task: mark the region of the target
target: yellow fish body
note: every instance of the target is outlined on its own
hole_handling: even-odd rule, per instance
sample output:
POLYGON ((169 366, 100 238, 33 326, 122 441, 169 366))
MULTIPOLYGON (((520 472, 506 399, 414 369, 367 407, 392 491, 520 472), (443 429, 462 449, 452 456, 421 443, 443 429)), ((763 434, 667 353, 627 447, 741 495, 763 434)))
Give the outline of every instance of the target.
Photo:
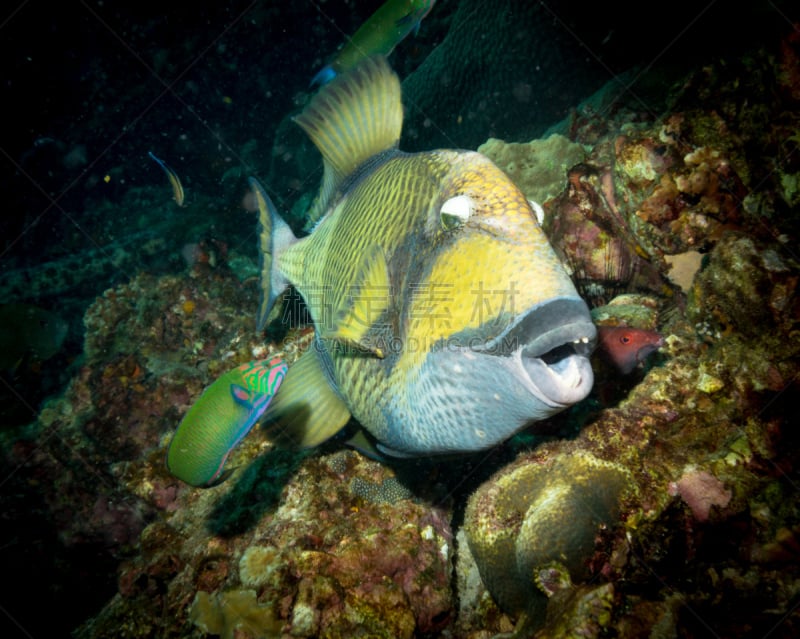
POLYGON ((403 121, 399 80, 382 57, 368 60, 324 87, 296 119, 323 154, 325 172, 320 193, 309 215, 318 222, 311 235, 297 240, 257 182, 252 181, 260 211, 263 295, 258 326, 263 327, 276 299, 290 283, 302 294, 315 325, 315 343, 289 370, 281 390, 265 415, 302 446, 316 445, 340 430, 352 415, 377 439, 379 448, 392 455, 409 456, 473 451, 487 448, 507 438, 534 420, 541 420, 586 397, 594 383, 588 358, 597 336, 589 312, 549 244, 522 192, 489 160, 476 152, 445 150, 408 154, 396 150, 403 121))

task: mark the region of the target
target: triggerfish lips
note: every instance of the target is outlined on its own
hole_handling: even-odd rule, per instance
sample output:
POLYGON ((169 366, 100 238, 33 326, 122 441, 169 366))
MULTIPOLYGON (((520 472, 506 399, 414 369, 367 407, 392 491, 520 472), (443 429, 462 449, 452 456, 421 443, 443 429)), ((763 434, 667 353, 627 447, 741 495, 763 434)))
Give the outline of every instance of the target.
POLYGON ((593 382, 593 375, 589 359, 597 338, 596 328, 592 322, 585 302, 579 298, 558 298, 533 307, 523 314, 501 335, 489 342, 486 347, 487 351, 511 357, 517 365, 521 382, 540 402, 553 408, 554 412, 582 400, 590 392, 593 382))
MULTIPOLYGON (((504 324, 504 330, 487 338, 475 332, 466 332, 453 336, 430 351, 419 371, 410 381, 405 398, 386 401, 386 410, 404 420, 405 429, 387 429, 381 432, 379 449, 396 456, 451 453, 486 449, 505 440, 534 421, 546 419, 583 399, 591 392, 593 377, 589 357, 596 341, 596 330, 585 303, 577 297, 561 296, 533 306, 504 324)), ((483 326, 484 331, 492 332, 490 323, 483 326)))

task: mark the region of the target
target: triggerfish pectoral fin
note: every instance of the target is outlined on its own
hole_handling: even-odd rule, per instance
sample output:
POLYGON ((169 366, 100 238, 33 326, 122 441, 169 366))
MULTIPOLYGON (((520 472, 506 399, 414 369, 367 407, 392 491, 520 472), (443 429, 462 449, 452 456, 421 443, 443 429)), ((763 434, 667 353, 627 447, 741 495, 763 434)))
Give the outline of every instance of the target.
POLYGON ((287 365, 281 360, 276 358, 271 360, 254 361, 234 369, 223 375, 207 388, 185 415, 170 444, 167 455, 167 466, 172 475, 193 486, 206 487, 218 484, 227 477, 224 467, 227 457, 263 414, 280 386, 287 372, 287 365))
POLYGON ((292 365, 283 388, 264 416, 264 425, 271 434, 279 435, 293 445, 301 448, 317 446, 341 430, 352 416, 340 395, 334 389, 326 374, 318 352, 319 346, 315 345, 308 350, 292 365))

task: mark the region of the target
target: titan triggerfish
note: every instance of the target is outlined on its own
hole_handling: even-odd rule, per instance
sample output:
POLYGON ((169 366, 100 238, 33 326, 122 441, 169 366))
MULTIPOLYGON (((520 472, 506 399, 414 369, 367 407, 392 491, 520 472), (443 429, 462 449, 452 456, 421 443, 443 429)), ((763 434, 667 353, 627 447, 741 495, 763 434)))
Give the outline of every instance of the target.
POLYGON ((403 119, 400 82, 384 58, 370 58, 322 88, 295 119, 323 155, 324 171, 320 192, 308 215, 315 225, 309 235, 298 240, 257 180, 250 179, 259 207, 262 297, 257 324, 263 329, 275 303, 290 284, 302 295, 316 328, 313 344, 289 370, 284 383, 264 417, 303 446, 315 446, 340 430, 352 416, 376 439, 379 450, 395 456, 414 456, 475 451, 493 446, 535 421, 542 420, 585 398, 594 383, 589 359, 597 334, 587 308, 544 234, 528 201, 510 179, 485 156, 472 151, 440 150, 410 154, 397 150, 403 119))

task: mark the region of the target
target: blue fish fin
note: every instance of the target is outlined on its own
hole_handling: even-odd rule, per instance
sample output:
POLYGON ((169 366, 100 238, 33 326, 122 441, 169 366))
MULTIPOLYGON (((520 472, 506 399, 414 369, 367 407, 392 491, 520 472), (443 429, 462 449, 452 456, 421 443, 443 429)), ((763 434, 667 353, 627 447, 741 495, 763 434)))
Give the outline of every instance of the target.
POLYGON ((390 279, 385 254, 379 245, 373 245, 367 252, 354 280, 359 283, 351 292, 343 307, 336 310, 333 316, 332 328, 323 334, 322 338, 335 340, 361 351, 370 353, 376 357, 381 358, 385 356, 385 344, 378 343, 371 336, 380 335, 384 342, 390 342, 391 338, 382 327, 376 327, 383 319, 391 301, 390 279))
POLYGON ((305 131, 322 155, 324 172, 320 192, 309 213, 312 222, 316 222, 328 208, 331 201, 347 177, 351 175, 368 160, 379 154, 397 147, 402 129, 403 112, 399 79, 383 57, 369 58, 324 86, 294 120, 305 131))
POLYGON ((376 443, 376 447, 379 452, 384 454, 390 457, 397 458, 415 458, 420 456, 417 454, 411 454, 400 451, 398 451, 380 443, 376 443))
POLYGON ((350 418, 349 410, 327 376, 320 357, 321 344, 316 343, 290 366, 279 393, 276 394, 264 415, 264 424, 268 431, 289 440, 294 445, 300 447, 312 447, 322 443, 343 428, 350 418))
POLYGON ((335 78, 337 74, 332 65, 328 64, 315 74, 310 83, 311 88, 318 85, 322 86, 328 83, 335 78))
POLYGON ((277 266, 277 261, 281 253, 298 240, 289 226, 280 216, 274 204, 262 186, 255 178, 251 177, 249 182, 257 201, 259 214, 258 229, 259 252, 260 258, 260 278, 261 296, 257 316, 257 330, 262 331, 268 322, 270 312, 273 308, 277 299, 289 286, 289 282, 277 266))

